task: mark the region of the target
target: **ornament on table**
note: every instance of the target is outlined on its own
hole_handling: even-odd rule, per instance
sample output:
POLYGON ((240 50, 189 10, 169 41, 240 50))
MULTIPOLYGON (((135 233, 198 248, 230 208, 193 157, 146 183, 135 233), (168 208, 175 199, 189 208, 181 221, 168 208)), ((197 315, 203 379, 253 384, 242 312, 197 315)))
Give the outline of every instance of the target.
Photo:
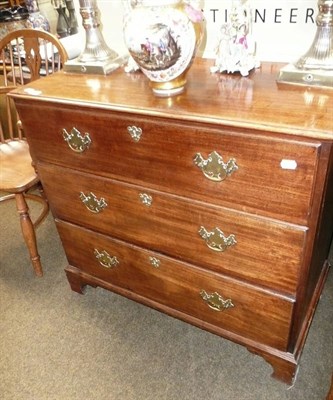
POLYGON ((134 57, 129 56, 127 63, 124 67, 124 71, 127 73, 139 71, 140 69, 139 65, 136 62, 133 58, 134 57))
POLYGON ((50 27, 49 23, 47 19, 40 11, 39 6, 37 0, 25 0, 25 4, 29 14, 26 24, 27 28, 46 30, 44 31, 50 31, 50 27))
POLYGON ((333 0, 318 0, 318 14, 316 18, 316 22, 317 28, 315 36, 309 50, 299 59, 294 63, 288 64, 281 69, 277 80, 280 83, 310 86, 333 89, 333 0))
POLYGON ((183 93, 186 83, 186 75, 194 58, 203 34, 203 15, 201 10, 195 6, 198 1, 188 0, 126 0, 125 5, 127 10, 124 17, 124 41, 130 55, 129 62, 125 68, 126 72, 141 70, 148 78, 154 94, 161 96, 170 96, 183 93))
POLYGON ((74 2, 74 0, 66 0, 66 7, 68 11, 69 25, 69 34, 72 35, 78 33, 78 23, 76 17, 76 12, 74 2))
POLYGON ((56 29, 58 37, 62 38, 68 36, 78 33, 78 25, 75 14, 75 8, 73 0, 51 0, 52 3, 55 10, 57 11, 58 15, 57 25, 56 29))
POLYGON ((121 66, 127 61, 127 57, 120 55, 113 49, 109 48, 103 37, 97 0, 79 0, 80 9, 80 13, 82 17, 82 22, 85 32, 85 47, 79 56, 66 62, 63 69, 67 72, 102 74, 106 75, 112 72, 121 66))
POLYGON ((238 72, 243 76, 247 76, 251 70, 260 66, 260 62, 256 58, 256 44, 252 36, 252 28, 251 9, 247 0, 233 0, 232 3, 228 22, 221 26, 216 49, 216 56, 215 65, 211 68, 211 72, 224 72, 231 73, 238 72))

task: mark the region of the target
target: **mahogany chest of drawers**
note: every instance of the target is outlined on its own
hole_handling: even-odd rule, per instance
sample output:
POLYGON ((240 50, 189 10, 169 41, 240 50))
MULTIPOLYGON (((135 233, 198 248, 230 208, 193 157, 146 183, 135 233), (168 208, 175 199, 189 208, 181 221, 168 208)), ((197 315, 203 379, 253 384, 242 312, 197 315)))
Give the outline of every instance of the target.
POLYGON ((333 97, 332 92, 278 86, 275 81, 279 66, 266 63, 248 78, 209 74, 210 60, 198 60, 191 69, 185 94, 169 98, 155 98, 144 75, 127 74, 120 69, 109 76, 82 76, 61 72, 28 85, 12 93, 46 194, 68 259, 67 276, 72 289, 80 293, 85 285, 99 286, 123 295, 243 345, 266 359, 273 367, 275 377, 288 383, 293 381, 309 327, 328 272, 327 258, 333 230, 333 135, 332 131, 333 97))

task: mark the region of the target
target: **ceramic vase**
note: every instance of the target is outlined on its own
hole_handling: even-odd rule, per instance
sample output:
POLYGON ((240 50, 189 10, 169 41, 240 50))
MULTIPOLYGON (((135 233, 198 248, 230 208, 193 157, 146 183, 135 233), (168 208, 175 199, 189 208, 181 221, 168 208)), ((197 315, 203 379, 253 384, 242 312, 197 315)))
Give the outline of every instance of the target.
POLYGON ((124 37, 125 43, 131 56, 145 75, 149 78, 153 92, 159 96, 169 96, 179 94, 184 90, 186 83, 186 76, 201 40, 203 32, 203 18, 201 10, 194 8, 190 1, 176 0, 131 0, 128 14, 124 18, 124 37))
POLYGON ((27 24, 26 24, 28 28, 39 29, 47 31, 50 31, 50 27, 49 23, 47 19, 40 11, 39 6, 37 0, 25 0, 26 8, 28 9, 29 15, 28 19, 27 20, 27 24))

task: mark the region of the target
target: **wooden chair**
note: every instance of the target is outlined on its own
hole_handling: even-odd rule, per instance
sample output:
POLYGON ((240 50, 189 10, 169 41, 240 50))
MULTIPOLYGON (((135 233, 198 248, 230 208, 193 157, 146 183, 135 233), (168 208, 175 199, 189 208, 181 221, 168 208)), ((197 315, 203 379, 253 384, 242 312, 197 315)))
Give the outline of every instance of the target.
POLYGON ((11 7, 16 6, 18 6, 23 4, 26 2, 23 0, 9 0, 9 3, 11 7))
POLYGON ((2 100, 0 127, 0 192, 7 193, 0 198, 0 202, 15 198, 17 210, 19 214, 23 236, 29 251, 34 271, 37 276, 42 276, 43 272, 37 247, 35 230, 47 215, 49 207, 42 191, 35 190, 40 183, 38 176, 33 166, 28 144, 24 137, 22 128, 13 103, 6 94, 18 86, 52 73, 60 69, 67 58, 66 50, 56 37, 47 32, 31 29, 24 29, 11 32, 0 41, 0 100, 2 100), (26 199, 34 200, 42 204, 42 210, 39 217, 32 223, 26 199))
POLYGON ((7 8, 17 6, 25 6, 25 1, 23 0, 0 0, 0 8, 7 8))

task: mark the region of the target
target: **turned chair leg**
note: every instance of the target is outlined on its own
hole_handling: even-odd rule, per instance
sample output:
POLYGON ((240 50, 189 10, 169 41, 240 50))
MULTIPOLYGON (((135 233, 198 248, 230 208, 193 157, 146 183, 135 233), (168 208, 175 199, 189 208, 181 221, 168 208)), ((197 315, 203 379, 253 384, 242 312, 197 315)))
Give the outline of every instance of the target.
POLYGON ((36 275, 42 277, 43 273, 39 254, 38 254, 36 237, 35 230, 29 214, 29 209, 24 196, 21 192, 20 194, 15 194, 16 205, 20 218, 20 222, 23 236, 30 254, 31 261, 36 275))

